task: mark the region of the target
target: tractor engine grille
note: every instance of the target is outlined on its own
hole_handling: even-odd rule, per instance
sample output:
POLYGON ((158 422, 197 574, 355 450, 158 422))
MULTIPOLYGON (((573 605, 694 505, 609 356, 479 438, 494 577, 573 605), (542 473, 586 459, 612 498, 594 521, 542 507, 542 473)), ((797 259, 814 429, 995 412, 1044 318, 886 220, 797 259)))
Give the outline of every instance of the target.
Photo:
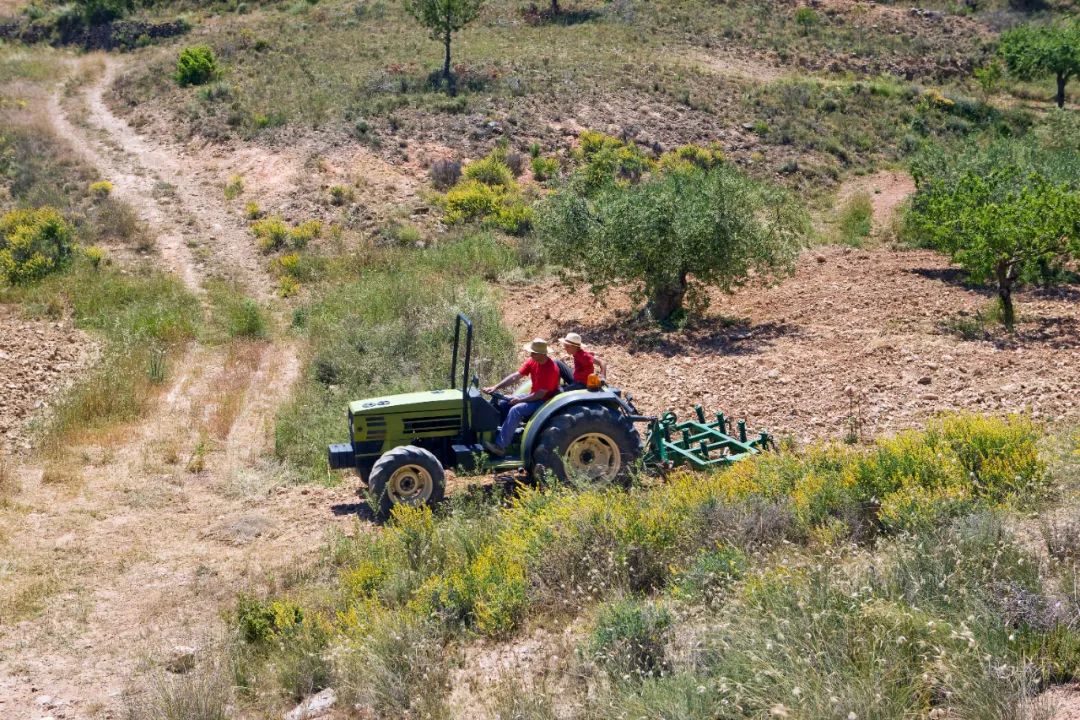
POLYGON ((403 429, 406 434, 417 434, 437 432, 452 432, 457 430, 460 425, 460 415, 454 414, 455 415, 435 416, 424 418, 419 418, 405 419, 403 422, 403 429))
POLYGON ((369 440, 380 440, 385 438, 387 426, 385 416, 356 416, 357 428, 357 432, 361 432, 366 428, 366 438, 369 440))

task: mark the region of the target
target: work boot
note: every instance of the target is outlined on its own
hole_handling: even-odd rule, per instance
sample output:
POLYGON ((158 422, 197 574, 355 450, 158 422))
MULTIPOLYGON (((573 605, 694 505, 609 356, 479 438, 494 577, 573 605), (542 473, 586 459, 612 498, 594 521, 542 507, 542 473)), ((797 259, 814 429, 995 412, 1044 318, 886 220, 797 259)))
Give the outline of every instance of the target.
POLYGON ((491 442, 484 440, 482 444, 485 450, 491 455, 498 457, 502 457, 506 455, 506 450, 491 442))

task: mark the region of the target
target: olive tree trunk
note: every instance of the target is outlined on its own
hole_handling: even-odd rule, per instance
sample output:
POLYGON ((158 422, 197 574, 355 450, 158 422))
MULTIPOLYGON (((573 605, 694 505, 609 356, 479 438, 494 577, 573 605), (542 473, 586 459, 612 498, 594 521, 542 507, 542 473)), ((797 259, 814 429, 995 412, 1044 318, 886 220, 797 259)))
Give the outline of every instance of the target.
POLYGON ((646 309, 647 313, 654 321, 662 323, 667 321, 674 313, 682 308, 683 302, 687 289, 687 273, 683 272, 674 278, 666 282, 653 285, 650 291, 646 309))
POLYGON ((1068 77, 1063 73, 1058 72, 1057 75, 1057 86, 1056 103, 1059 108, 1064 108, 1066 97, 1065 93, 1068 77))
POLYGON ((1013 275, 1013 266, 1012 262, 1000 261, 996 267, 996 272, 998 288, 998 295, 1002 316, 1002 323, 1008 330, 1012 331, 1015 321, 1015 312, 1012 297, 1012 292, 1015 279, 1013 275))

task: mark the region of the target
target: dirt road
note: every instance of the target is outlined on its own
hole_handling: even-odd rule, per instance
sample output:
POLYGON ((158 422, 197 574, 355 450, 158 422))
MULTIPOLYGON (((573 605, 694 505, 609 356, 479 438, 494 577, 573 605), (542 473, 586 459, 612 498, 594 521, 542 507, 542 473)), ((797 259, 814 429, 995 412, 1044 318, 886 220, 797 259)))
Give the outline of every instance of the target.
MULTIPOLYGON (((274 414, 291 390, 299 371, 299 348, 293 340, 239 342, 213 347, 193 344, 173 368, 173 376, 142 423, 117 429, 40 466, 25 460, 5 468, 21 488, 13 503, 0 506, 0 542, 17 549, 0 562, 0 718, 123 718, 126 693, 163 666, 182 648, 194 648, 197 662, 223 628, 222 611, 233 603, 237 590, 307 562, 334 529, 351 532, 355 491, 350 486, 337 490, 289 485, 285 471, 269 459, 274 414)), ((136 132, 110 112, 101 97, 118 66, 110 59, 89 74, 90 82, 53 96, 49 107, 57 132, 114 184, 115 195, 131 204, 150 228, 166 265, 197 292, 209 277, 230 276, 259 299, 270 302, 272 286, 243 223, 225 207, 218 188, 204 188, 179 156, 136 132)))

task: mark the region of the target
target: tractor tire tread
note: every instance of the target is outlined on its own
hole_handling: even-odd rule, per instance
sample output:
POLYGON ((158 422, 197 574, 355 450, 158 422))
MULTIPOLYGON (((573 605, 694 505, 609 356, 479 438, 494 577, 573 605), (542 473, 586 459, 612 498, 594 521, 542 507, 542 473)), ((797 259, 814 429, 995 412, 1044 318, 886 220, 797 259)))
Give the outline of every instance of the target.
POLYGON ((431 474, 433 483, 432 492, 426 504, 433 505, 442 501, 445 494, 445 470, 435 455, 426 449, 410 445, 404 445, 392 449, 383 454, 373 465, 368 476, 368 489, 377 500, 376 507, 372 508, 380 522, 388 519, 394 504, 386 489, 386 485, 395 470, 403 465, 412 464, 422 466, 431 474))
POLYGON ((583 432, 606 432, 618 444, 623 460, 615 482, 625 482, 628 478, 629 469, 642 454, 641 438, 630 419, 612 408, 592 405, 574 405, 557 415, 542 431, 533 452, 533 467, 552 471, 561 482, 567 479, 562 457, 572 440, 583 432))

